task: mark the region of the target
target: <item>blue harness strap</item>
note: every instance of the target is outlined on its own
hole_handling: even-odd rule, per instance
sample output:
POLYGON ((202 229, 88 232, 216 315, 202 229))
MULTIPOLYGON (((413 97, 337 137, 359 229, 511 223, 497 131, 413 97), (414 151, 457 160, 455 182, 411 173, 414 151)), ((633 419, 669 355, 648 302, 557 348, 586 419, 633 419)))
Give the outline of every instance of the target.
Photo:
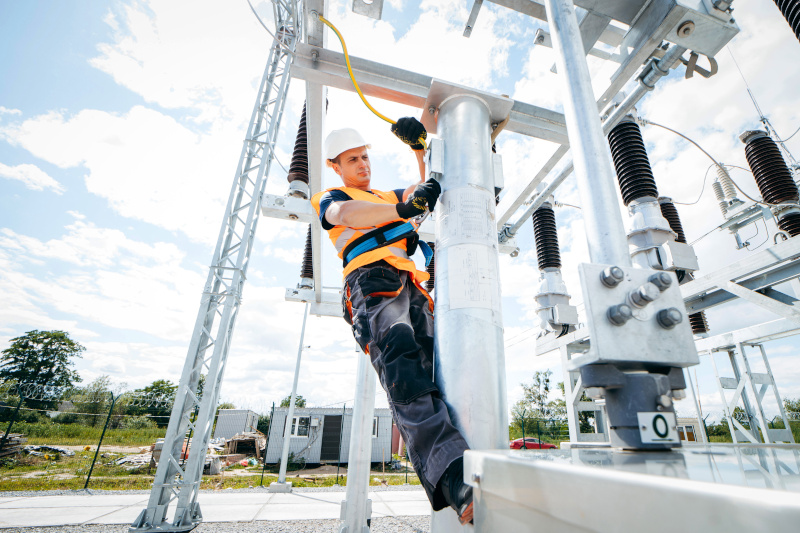
POLYGON ((428 244, 423 241, 420 241, 413 224, 409 222, 401 223, 398 222, 385 227, 372 230, 355 241, 343 251, 343 257, 344 266, 357 257, 362 254, 388 245, 403 239, 409 239, 411 245, 406 248, 413 248, 408 255, 412 255, 416 247, 412 245, 418 244, 424 254, 426 267, 428 266, 433 256, 433 252, 428 244))

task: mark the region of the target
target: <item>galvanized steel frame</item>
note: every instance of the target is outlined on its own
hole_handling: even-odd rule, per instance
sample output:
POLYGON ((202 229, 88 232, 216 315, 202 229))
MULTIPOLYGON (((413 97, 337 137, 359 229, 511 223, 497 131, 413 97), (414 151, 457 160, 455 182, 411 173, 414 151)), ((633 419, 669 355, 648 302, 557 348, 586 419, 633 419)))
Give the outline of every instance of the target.
POLYGON ((272 159, 291 77, 291 67, 295 49, 303 30, 299 0, 273 0, 273 12, 276 25, 276 35, 261 82, 236 172, 189 348, 167 431, 164 446, 147 507, 132 525, 129 531, 189 531, 203 520, 197 500, 207 448, 233 331, 241 300, 267 178, 272 159), (180 457, 185 437, 189 429, 194 431, 193 444, 183 464, 180 457), (206 379, 202 397, 198 397, 199 379, 204 374, 206 379), (169 506, 176 505, 174 517, 170 523, 168 516, 169 506), (197 419, 192 423, 190 416, 197 408, 197 419))

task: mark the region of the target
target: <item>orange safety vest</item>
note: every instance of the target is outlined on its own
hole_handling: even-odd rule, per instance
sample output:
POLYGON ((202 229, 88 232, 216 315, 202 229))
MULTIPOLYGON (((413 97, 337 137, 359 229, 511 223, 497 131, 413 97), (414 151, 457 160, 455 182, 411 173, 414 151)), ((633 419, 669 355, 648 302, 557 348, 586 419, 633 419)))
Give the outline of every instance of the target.
MULTIPOLYGON (((378 261, 383 260, 400 270, 408 271, 417 285, 429 279, 429 273, 417 270, 415 263, 408 257, 405 238, 386 246, 369 251, 357 256, 346 265, 343 272, 343 277, 358 268, 378 261)), ((347 194, 351 199, 381 204, 389 204, 393 205, 397 203, 395 193, 375 190, 368 192, 359 189, 347 187, 334 187, 315 194, 310 200, 319 218, 321 197, 328 191, 339 190, 347 194)), ((395 220, 373 226, 354 228, 343 226, 335 226, 327 232, 339 256, 343 260, 343 252, 349 244, 369 232, 373 230, 403 219, 399 217, 395 220)))

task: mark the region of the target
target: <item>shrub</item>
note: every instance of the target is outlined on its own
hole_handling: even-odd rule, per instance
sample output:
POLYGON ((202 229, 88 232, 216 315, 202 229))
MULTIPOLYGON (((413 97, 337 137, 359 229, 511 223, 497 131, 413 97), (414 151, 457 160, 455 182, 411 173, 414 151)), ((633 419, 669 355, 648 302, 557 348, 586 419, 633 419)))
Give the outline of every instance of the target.
POLYGON ((157 427, 157 423, 153 419, 147 415, 140 416, 132 416, 124 419, 120 425, 121 428, 130 429, 142 429, 153 428, 157 427))

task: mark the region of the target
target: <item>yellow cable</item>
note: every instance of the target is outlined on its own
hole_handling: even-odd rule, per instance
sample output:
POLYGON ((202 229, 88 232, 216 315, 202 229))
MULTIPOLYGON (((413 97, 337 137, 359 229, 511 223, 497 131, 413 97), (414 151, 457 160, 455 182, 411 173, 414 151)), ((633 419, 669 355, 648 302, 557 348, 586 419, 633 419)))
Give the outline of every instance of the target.
MULTIPOLYGON (((337 36, 342 46, 348 72, 355 89, 363 102, 375 115, 389 123, 395 125, 396 121, 389 118, 379 112, 367 101, 360 88, 356 80, 351 67, 349 56, 345 42, 342 36, 333 24, 322 16, 318 14, 319 20, 329 27, 337 36)), ((420 137, 417 141, 422 144, 425 150, 428 148, 424 138, 420 137)))

